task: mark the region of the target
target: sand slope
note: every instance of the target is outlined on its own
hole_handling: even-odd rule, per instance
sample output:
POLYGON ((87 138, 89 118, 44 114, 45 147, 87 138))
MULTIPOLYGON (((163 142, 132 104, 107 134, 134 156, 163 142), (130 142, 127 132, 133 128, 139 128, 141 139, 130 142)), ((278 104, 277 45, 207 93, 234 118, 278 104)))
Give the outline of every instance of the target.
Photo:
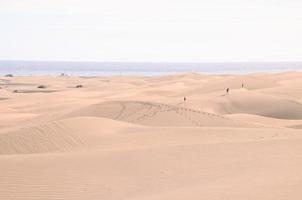
POLYGON ((219 104, 219 108, 218 112, 231 114, 242 113, 251 114, 269 117, 273 118, 286 119, 302 119, 302 104, 296 101, 291 100, 287 99, 281 97, 268 95, 257 92, 248 91, 248 90, 243 89, 241 90, 233 90, 231 94, 227 95, 223 98, 216 99, 217 104, 219 104))
POLYGON ((108 135, 117 134, 120 130, 125 129, 131 125, 103 118, 83 117, 79 117, 77 118, 70 118, 62 120, 59 120, 44 124, 24 128, 14 131, 10 131, 6 133, 0 134, 0 154, 28 154, 52 152, 59 152, 75 150, 81 148, 89 148, 95 144, 101 143, 101 141, 97 142, 95 141, 108 137, 108 135))

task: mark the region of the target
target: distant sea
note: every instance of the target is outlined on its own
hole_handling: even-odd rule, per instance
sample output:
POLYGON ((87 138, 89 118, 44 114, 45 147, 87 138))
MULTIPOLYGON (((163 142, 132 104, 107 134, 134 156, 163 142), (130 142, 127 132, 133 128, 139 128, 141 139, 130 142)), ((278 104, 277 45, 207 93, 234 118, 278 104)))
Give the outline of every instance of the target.
POLYGON ((62 73, 73 76, 97 76, 132 75, 139 75, 150 76, 172 74, 176 73, 193 72, 208 74, 241 74, 259 72, 271 72, 294 71, 302 71, 302 62, 253 62, 249 63, 247 62, 225 63, 177 63, 135 62, 76 62, 32 61, 0 61, 0 75, 11 74, 18 76, 56 75, 60 75, 62 73))

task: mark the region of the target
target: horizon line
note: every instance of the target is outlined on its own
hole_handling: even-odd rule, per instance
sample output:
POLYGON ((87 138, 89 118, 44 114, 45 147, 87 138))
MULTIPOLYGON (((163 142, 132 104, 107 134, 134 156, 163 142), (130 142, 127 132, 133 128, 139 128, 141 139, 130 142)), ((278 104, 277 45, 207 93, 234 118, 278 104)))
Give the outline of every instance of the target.
POLYGON ((24 59, 0 59, 0 62, 57 62, 76 63, 169 63, 173 64, 184 63, 188 64, 189 63, 193 64, 212 63, 222 64, 227 63, 302 63, 302 59, 301 61, 96 61, 88 60, 84 61, 76 60, 78 61, 72 60, 42 60, 34 59, 30 60, 24 59))

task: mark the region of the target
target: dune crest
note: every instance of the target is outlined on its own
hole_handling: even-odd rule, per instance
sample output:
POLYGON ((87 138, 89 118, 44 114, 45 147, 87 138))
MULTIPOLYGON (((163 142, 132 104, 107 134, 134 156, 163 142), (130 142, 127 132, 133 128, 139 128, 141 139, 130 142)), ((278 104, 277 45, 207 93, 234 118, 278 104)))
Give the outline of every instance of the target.
POLYGON ((81 116, 87 116, 100 117, 112 119, 137 124, 152 126, 189 126, 210 127, 208 126, 221 127, 226 126, 233 127, 237 127, 241 125, 243 127, 249 125, 228 118, 221 115, 206 112, 189 108, 186 107, 186 103, 181 103, 176 105, 172 105, 160 103, 140 101, 110 101, 96 104, 80 109, 69 114, 68 116, 76 117, 81 116))

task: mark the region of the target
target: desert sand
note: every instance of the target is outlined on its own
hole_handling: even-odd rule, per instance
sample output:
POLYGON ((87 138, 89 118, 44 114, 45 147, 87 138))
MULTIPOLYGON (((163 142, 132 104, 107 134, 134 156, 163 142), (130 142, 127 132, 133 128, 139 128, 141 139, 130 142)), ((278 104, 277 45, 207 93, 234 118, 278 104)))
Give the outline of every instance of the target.
POLYGON ((302 72, 285 72, 283 73, 259 73, 244 75, 207 75, 192 73, 155 77, 124 76, 108 77, 57 77, 53 76, 33 77, 0 77, 0 200, 42 200, 46 199, 67 200, 77 199, 82 200, 191 200, 195 199, 218 200, 302 200, 302 72), (225 88, 230 88, 228 95, 225 88), (39 84, 45 87, 38 88, 39 84))

